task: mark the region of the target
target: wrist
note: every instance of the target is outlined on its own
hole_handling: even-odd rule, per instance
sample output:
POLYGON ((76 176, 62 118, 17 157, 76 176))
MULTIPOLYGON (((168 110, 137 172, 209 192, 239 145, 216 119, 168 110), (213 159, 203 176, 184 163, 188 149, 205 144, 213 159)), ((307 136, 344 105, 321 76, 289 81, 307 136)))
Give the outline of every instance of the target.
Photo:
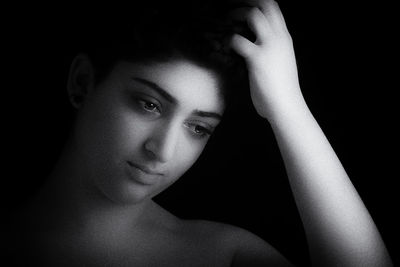
POLYGON ((283 103, 275 103, 270 105, 268 109, 268 115, 263 117, 267 119, 270 124, 272 128, 275 128, 288 123, 291 124, 297 124, 303 122, 308 118, 312 117, 311 111, 309 109, 304 99, 305 98, 301 98, 283 103))

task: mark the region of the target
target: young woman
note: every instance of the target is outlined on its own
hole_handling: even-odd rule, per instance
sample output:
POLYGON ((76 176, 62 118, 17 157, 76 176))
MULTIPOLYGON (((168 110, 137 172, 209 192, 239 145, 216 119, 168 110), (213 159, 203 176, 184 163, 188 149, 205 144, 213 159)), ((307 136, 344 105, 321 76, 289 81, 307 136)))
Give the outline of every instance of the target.
POLYGON ((14 261, 47 266, 291 266, 288 260, 262 239, 244 229, 220 223, 200 220, 183 220, 173 215, 151 200, 182 176, 196 161, 205 147, 210 136, 220 122, 229 103, 229 90, 236 86, 232 81, 236 72, 235 66, 242 66, 228 53, 233 52, 245 62, 252 102, 258 114, 270 124, 282 155, 291 187, 305 230, 312 263, 316 266, 391 266, 391 262, 383 242, 375 225, 338 159, 308 108, 300 89, 292 41, 277 3, 269 0, 247 0, 246 4, 231 10, 229 23, 225 21, 202 20, 203 24, 183 25, 180 30, 165 32, 159 29, 156 37, 151 25, 161 26, 160 22, 140 20, 141 26, 131 32, 122 32, 128 40, 119 40, 103 50, 76 56, 71 66, 67 85, 71 103, 76 110, 76 118, 73 129, 59 160, 44 186, 16 220, 15 229, 10 236, 14 237, 17 257, 14 261), (252 32, 247 33, 234 26, 245 22, 252 32), (219 34, 221 30, 232 34, 223 37, 219 34))

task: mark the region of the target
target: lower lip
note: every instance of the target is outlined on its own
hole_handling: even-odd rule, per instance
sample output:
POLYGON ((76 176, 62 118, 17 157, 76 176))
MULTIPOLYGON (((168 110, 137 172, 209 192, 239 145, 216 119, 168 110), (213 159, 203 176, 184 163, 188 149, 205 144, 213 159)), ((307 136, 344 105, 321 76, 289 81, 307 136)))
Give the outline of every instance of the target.
POLYGON ((128 166, 130 178, 136 182, 142 185, 151 185, 155 183, 156 182, 154 178, 157 178, 155 177, 148 177, 152 175, 150 174, 145 172, 139 168, 128 162, 128 166))

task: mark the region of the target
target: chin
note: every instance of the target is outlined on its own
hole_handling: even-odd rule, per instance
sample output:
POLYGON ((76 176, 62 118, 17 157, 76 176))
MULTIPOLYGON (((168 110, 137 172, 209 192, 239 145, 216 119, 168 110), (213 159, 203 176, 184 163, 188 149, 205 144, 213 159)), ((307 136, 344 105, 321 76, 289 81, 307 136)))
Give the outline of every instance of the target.
POLYGON ((147 200, 151 198, 151 192, 155 191, 150 186, 142 186, 130 183, 121 183, 117 184, 103 184, 98 187, 102 193, 106 198, 119 205, 129 205, 138 204, 147 200))

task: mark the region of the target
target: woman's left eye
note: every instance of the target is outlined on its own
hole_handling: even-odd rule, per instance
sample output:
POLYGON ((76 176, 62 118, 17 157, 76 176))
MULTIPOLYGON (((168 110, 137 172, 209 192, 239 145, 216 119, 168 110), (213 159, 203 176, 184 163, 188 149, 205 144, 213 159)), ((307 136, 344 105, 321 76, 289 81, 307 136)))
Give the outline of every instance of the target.
POLYGON ((197 124, 189 124, 188 126, 194 135, 200 138, 206 137, 211 135, 212 134, 212 130, 197 124))

